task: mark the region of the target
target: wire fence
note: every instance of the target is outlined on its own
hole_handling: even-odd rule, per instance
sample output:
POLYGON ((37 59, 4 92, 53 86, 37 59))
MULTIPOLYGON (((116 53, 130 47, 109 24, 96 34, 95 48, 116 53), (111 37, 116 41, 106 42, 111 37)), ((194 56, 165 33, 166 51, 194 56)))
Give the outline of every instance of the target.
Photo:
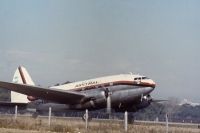
MULTIPOLYGON (((99 123, 99 122, 104 124, 106 123, 110 123, 110 126, 116 125, 120 125, 121 129, 122 131, 122 129, 126 132, 128 132, 130 123, 129 122, 130 115, 133 115, 126 112, 122 113, 118 114, 119 113, 113 113, 110 117, 108 114, 100 112, 90 112, 87 110, 83 112, 68 112, 67 115, 55 115, 52 111, 50 106, 49 110, 45 113, 47 114, 39 115, 38 116, 38 117, 32 120, 32 114, 28 112, 20 112, 23 110, 18 110, 18 109, 17 105, 12 112, 6 113, 5 112, 0 114, 1 118, 13 118, 14 122, 20 119, 20 121, 24 118, 31 118, 31 122, 35 121, 37 122, 33 125, 41 125, 41 123, 45 125, 43 121, 44 119, 46 120, 46 124, 49 128, 58 124, 58 120, 65 121, 71 121, 69 122, 76 121, 83 121, 81 126, 84 126, 86 131, 91 125, 91 119, 94 126, 94 122, 99 123), (38 119, 40 117, 39 121, 38 123, 38 119)), ((169 130, 169 127, 177 127, 192 128, 199 129, 200 125, 198 124, 193 123, 189 122, 190 123, 182 122, 178 123, 169 121, 169 117, 166 113, 165 118, 165 120, 161 121, 157 120, 153 121, 136 120, 130 125, 156 125, 165 126, 166 132, 170 131, 169 130)))

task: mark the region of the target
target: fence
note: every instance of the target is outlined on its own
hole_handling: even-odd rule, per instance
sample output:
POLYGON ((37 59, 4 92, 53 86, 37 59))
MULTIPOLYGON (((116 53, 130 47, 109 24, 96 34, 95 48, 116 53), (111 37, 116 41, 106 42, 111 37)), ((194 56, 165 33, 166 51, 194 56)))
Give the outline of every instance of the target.
MULTIPOLYGON (((45 122, 42 121, 48 120, 46 121, 48 121, 46 125, 49 127, 46 127, 50 129, 56 125, 58 126, 58 123, 54 121, 62 120, 65 124, 65 121, 72 122, 72 121, 76 121, 75 123, 80 126, 84 126, 85 128, 85 130, 91 129, 95 122, 97 123, 99 122, 104 124, 108 123, 112 126, 116 126, 120 125, 120 130, 122 130, 128 133, 130 124, 128 124, 128 112, 125 112, 124 115, 123 119, 118 119, 115 117, 111 117, 111 119, 102 119, 96 118, 98 119, 93 118, 91 122, 90 117, 90 113, 87 109, 85 112, 85 114, 83 118, 85 120, 83 123, 82 118, 78 117, 60 117, 52 116, 52 111, 50 106, 48 113, 48 116, 39 116, 35 121, 37 122, 35 125, 41 125, 42 122, 45 125, 45 122), (39 122, 38 122, 37 121, 39 117, 39 122)), ((200 128, 199 124, 185 123, 176 123, 170 122, 168 121, 168 117, 166 114, 166 120, 165 122, 153 121, 141 121, 135 120, 134 125, 155 125, 166 126, 165 131, 168 132, 170 127, 180 127, 193 128, 197 129, 200 128)), ((2 114, 1 116, 3 116, 13 118, 16 120, 21 120, 21 118, 31 118, 31 115, 27 115, 23 114, 24 115, 18 114, 18 108, 19 107, 15 106, 15 114, 10 114, 6 115, 2 114)), ((32 120, 33 122, 34 120, 34 119, 32 120)))

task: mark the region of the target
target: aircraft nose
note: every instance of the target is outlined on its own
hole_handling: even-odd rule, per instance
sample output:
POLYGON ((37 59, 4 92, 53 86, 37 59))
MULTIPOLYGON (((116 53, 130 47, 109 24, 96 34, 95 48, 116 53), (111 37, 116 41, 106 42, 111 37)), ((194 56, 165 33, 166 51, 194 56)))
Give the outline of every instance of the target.
POLYGON ((153 89, 154 88, 156 87, 156 83, 152 80, 151 84, 153 89))
POLYGON ((142 89, 142 94, 147 94, 151 93, 154 89, 155 88, 150 87, 146 87, 142 89))
POLYGON ((149 93, 153 91, 155 89, 151 87, 148 88, 149 93))
POLYGON ((151 79, 145 82, 142 82, 147 86, 145 87, 150 87, 154 89, 156 87, 156 83, 152 80, 151 79))

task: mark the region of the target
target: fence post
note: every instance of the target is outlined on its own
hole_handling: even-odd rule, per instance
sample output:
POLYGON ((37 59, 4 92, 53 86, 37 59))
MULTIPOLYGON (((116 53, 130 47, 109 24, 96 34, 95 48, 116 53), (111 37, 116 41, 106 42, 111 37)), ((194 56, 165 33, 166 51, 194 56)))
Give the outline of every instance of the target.
POLYGON ((109 116, 109 119, 111 119, 111 94, 108 94, 107 101, 107 112, 109 116))
POLYGON ((15 106, 15 119, 17 119, 18 110, 18 106, 16 104, 15 106))
POLYGON ((51 107, 49 107, 49 111, 48 124, 50 128, 51 122, 51 107))
POLYGON ((128 113, 129 112, 125 111, 124 118, 124 127, 126 133, 128 130, 128 113))
POLYGON ((168 133, 168 114, 166 112, 166 133, 168 133))
POLYGON ((85 118, 85 123, 86 121, 85 125, 86 131, 88 128, 88 109, 86 109, 85 118))

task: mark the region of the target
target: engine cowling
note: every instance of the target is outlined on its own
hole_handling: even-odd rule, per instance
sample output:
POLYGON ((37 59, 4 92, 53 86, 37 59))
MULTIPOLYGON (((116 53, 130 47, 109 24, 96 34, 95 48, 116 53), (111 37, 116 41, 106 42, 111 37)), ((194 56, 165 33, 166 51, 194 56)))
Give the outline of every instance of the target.
POLYGON ((142 97, 139 101, 138 101, 132 104, 132 105, 131 107, 129 103, 129 105, 125 105, 121 106, 117 109, 114 110, 117 112, 122 112, 126 111, 131 112, 135 112, 139 110, 147 107, 151 104, 152 100, 151 96, 149 95, 147 96, 142 97))
POLYGON ((141 109, 148 107, 150 105, 151 101, 147 99, 143 99, 140 103, 136 105, 136 107, 138 110, 141 109))

